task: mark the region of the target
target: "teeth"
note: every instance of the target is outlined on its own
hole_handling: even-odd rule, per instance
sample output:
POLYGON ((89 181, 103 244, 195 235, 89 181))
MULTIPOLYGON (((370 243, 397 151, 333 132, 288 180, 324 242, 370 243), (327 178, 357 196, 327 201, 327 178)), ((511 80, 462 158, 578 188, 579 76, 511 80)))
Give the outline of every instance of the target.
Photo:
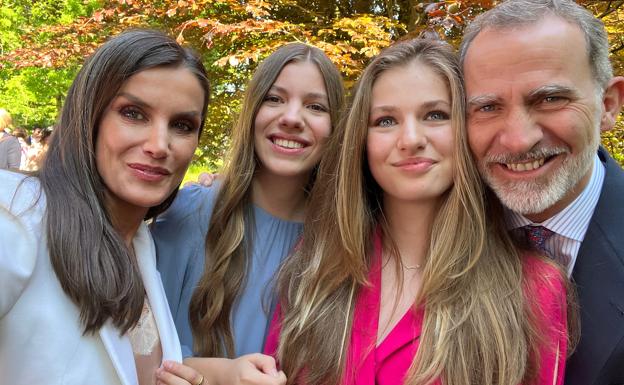
POLYGON ((506 167, 514 171, 529 171, 534 170, 540 167, 544 164, 545 160, 544 158, 540 158, 542 159, 535 160, 531 162, 521 163, 508 163, 507 162, 506 167))
POLYGON ((275 140, 273 142, 277 145, 281 147, 292 149, 296 149, 303 148, 303 144, 295 141, 282 139, 273 139, 275 140))

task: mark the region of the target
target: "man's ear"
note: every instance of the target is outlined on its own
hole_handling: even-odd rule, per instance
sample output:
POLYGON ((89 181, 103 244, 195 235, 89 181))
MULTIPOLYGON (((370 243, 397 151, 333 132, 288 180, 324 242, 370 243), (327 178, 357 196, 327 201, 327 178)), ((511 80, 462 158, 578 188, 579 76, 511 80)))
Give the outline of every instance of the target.
POLYGON ((601 131, 607 131, 613 128, 615 124, 623 104, 624 104, 624 77, 620 76, 613 78, 609 83, 604 93, 602 101, 604 109, 601 119, 600 125, 601 131))

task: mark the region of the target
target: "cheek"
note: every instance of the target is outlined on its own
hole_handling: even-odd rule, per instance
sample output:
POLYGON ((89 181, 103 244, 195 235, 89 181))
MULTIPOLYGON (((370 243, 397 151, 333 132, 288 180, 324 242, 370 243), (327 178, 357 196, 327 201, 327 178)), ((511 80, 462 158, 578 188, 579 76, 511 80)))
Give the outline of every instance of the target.
POLYGON ((596 137, 600 135, 599 118, 596 111, 586 106, 572 108, 550 116, 546 123, 554 135, 568 146, 574 151, 581 150, 596 137))
POLYGON ((330 118, 328 114, 327 116, 321 116, 314 120, 314 125, 313 123, 312 129, 314 137, 318 140, 323 140, 330 136, 332 130, 332 126, 330 118))
POLYGON ((187 167, 192 159, 198 144, 200 140, 194 135, 189 137, 185 138, 184 137, 175 139, 173 147, 174 151, 174 158, 180 162, 180 167, 187 167))
POLYGON ((271 120, 271 115, 270 111, 267 107, 261 106, 257 112, 255 117, 253 120, 253 125, 255 133, 260 133, 267 128, 268 124, 271 120))
POLYGON ((467 131, 468 143, 473 154, 478 158, 483 157, 486 148, 489 141, 488 136, 486 132, 485 127, 480 127, 473 123, 468 123, 467 127, 467 131))
POLYGON ((95 154, 96 166, 100 174, 106 173, 106 166, 111 163, 112 159, 119 155, 118 151, 115 147, 115 142, 114 138, 118 136, 112 131, 115 131, 113 127, 102 124, 97 135, 95 145, 95 154))
POLYGON ((253 121, 253 128, 254 144, 256 147, 261 143, 264 136, 264 131, 267 125, 266 120, 260 110, 253 121))
POLYGON ((382 166, 387 154, 387 138, 383 135, 377 135, 373 133, 368 133, 367 140, 366 151, 369 168, 375 179, 377 179, 378 171, 382 166))

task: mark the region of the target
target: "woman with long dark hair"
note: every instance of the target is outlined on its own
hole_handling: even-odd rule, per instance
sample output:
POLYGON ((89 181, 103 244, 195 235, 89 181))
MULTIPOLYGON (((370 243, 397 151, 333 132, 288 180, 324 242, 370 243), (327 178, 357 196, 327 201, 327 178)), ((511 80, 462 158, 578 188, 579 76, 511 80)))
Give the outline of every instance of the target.
MULTIPOLYGON (((144 221, 164 210, 171 202, 191 160, 204 124, 209 95, 209 85, 205 69, 197 56, 162 33, 146 30, 135 30, 116 36, 100 47, 85 63, 70 88, 41 170, 31 176, 0 171, 0 300, 0 376, 6 384, 98 384, 151 385, 156 383, 158 369, 165 360, 182 361, 180 345, 156 266, 154 244, 144 221)), ((167 379, 170 384, 198 384, 202 379, 199 374, 186 367, 187 378, 167 379)))

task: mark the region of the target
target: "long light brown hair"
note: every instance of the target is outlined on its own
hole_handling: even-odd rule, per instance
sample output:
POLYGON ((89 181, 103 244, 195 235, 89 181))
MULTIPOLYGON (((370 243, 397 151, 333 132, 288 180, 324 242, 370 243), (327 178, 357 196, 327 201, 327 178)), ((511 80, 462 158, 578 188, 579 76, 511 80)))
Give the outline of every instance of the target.
MULTIPOLYGON (((324 80, 332 125, 336 123, 343 103, 344 92, 341 77, 335 66, 320 49, 301 43, 291 43, 279 48, 259 65, 246 90, 240 114, 232 133, 232 144, 219 192, 216 199, 205 242, 205 270, 192 297, 189 309, 189 316, 194 338, 194 350, 204 356, 234 356, 234 339, 230 322, 233 305, 245 281, 248 263, 253 245, 252 234, 254 222, 251 200, 251 183, 259 164, 255 154, 253 130, 255 117, 267 93, 285 66, 293 62, 310 62, 316 65, 324 80)), ((314 182, 314 171, 310 185, 314 182)))
MULTIPOLYGON (((128 78, 141 71, 162 66, 187 68, 194 74, 204 91, 201 132, 209 99, 209 85, 205 69, 198 56, 188 49, 182 47, 171 38, 159 32, 150 30, 132 30, 114 37, 100 47, 85 63, 71 85, 54 132, 51 137, 45 160, 38 174, 45 192, 47 205, 46 220, 47 243, 52 266, 64 291, 80 309, 80 318, 86 332, 95 333, 109 318, 123 334, 138 322, 143 306, 145 294, 136 260, 112 224, 104 203, 106 187, 97 170, 95 158, 95 142, 103 113, 128 78)), ((168 207, 175 196, 175 190, 162 204, 149 210, 146 217, 151 218, 168 207)))
POLYGON ((537 372, 537 334, 532 313, 523 294, 522 260, 501 222, 502 215, 495 199, 484 201, 486 193, 470 154, 464 127, 465 96, 457 57, 451 48, 443 42, 425 39, 416 39, 396 44, 386 49, 370 63, 357 83, 344 126, 328 143, 327 154, 320 164, 317 181, 311 193, 310 210, 305 222, 302 247, 286 261, 280 274, 278 287, 283 314, 278 359, 290 383, 321 384, 338 384, 343 379, 356 296, 367 283, 373 230, 378 226, 382 229, 384 239, 391 238, 383 216, 382 191, 371 175, 366 160, 366 142, 373 85, 383 71, 414 62, 431 67, 447 84, 451 98, 451 121, 454 133, 454 184, 445 195, 432 229, 421 289, 414 305, 426 308, 418 351, 405 383, 428 384, 440 377, 446 385, 485 384, 510 385, 533 379, 537 372))

